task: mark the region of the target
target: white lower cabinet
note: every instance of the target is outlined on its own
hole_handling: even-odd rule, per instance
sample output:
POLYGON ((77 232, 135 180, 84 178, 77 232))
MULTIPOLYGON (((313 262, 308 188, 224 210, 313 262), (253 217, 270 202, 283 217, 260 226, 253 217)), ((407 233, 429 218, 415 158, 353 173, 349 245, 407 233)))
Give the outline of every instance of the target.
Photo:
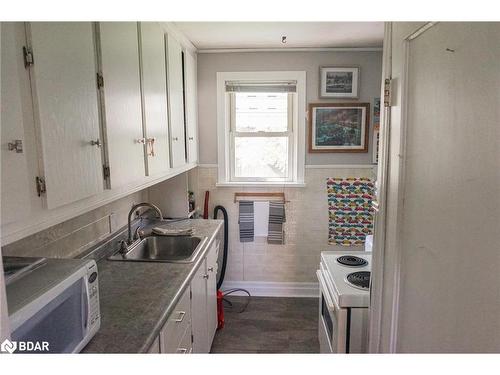
POLYGON ((216 276, 217 272, 218 243, 216 240, 211 246, 192 279, 190 286, 186 289, 161 331, 158 339, 151 346, 149 353, 168 353, 172 354, 209 353, 211 348, 217 326, 216 276))
POLYGON ((216 283, 217 267, 218 245, 217 240, 211 246, 204 261, 200 266, 191 283, 192 297, 191 303, 193 314, 192 318, 193 340, 193 353, 209 353, 211 348, 217 326, 217 316, 216 283))

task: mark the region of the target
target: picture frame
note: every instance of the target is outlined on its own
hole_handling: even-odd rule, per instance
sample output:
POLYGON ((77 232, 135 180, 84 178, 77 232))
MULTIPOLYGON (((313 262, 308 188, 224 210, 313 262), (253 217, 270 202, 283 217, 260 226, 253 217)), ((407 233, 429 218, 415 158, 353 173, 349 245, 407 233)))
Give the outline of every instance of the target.
POLYGON ((319 98, 359 98, 360 74, 360 68, 357 66, 320 66, 319 71, 320 76, 319 93, 319 98))
POLYGON ((309 153, 368 153, 370 108, 370 103, 310 103, 308 115, 309 125, 309 153))

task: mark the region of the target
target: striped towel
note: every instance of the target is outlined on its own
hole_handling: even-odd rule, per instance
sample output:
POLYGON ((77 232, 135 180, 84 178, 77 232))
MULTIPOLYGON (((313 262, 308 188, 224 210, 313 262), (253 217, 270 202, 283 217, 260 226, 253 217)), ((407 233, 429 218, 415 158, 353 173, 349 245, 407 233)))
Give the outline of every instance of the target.
POLYGON ((240 242, 252 242, 254 239, 254 205, 253 201, 239 201, 239 222, 240 242))
POLYGON ((286 220, 285 213, 284 202, 269 202, 269 218, 268 237, 267 242, 270 244, 284 244, 284 235, 283 224, 286 220))

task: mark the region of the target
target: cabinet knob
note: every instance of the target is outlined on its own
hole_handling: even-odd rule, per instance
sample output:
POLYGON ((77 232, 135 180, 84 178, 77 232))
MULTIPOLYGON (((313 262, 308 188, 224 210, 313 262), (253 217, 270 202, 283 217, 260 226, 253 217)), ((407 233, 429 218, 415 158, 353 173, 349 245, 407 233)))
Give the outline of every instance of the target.
POLYGON ((95 146, 99 148, 102 146, 101 141, 98 139, 94 140, 92 140, 90 141, 90 145, 95 146))
POLYGON ((174 141, 178 141, 178 137, 173 137, 172 140, 174 141))
POLYGON ((146 144, 147 141, 146 138, 137 138, 139 139, 135 139, 135 143, 142 144, 146 144))
POLYGON ((13 141, 8 143, 8 150, 10 151, 14 151, 17 153, 23 153, 23 147, 22 140, 13 140, 13 141))
POLYGON ((192 140, 190 141, 194 140, 194 137, 189 137, 189 140, 192 140))
POLYGON ((214 270, 214 268, 213 267, 209 267, 208 270, 209 272, 213 272, 214 270))
POLYGON ((208 279, 209 277, 209 275, 208 274, 204 274, 203 277, 204 279, 208 279))

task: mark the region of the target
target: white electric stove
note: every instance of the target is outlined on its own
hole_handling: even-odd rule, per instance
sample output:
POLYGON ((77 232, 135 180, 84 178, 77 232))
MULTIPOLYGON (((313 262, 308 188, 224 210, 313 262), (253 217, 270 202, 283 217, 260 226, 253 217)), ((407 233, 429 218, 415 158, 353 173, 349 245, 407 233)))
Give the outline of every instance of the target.
POLYGON ((366 353, 367 343, 368 321, 368 311, 370 295, 369 291, 371 270, 371 252, 359 251, 326 251, 321 253, 321 259, 320 268, 317 272, 320 288, 320 305, 319 336, 321 353, 366 353))

